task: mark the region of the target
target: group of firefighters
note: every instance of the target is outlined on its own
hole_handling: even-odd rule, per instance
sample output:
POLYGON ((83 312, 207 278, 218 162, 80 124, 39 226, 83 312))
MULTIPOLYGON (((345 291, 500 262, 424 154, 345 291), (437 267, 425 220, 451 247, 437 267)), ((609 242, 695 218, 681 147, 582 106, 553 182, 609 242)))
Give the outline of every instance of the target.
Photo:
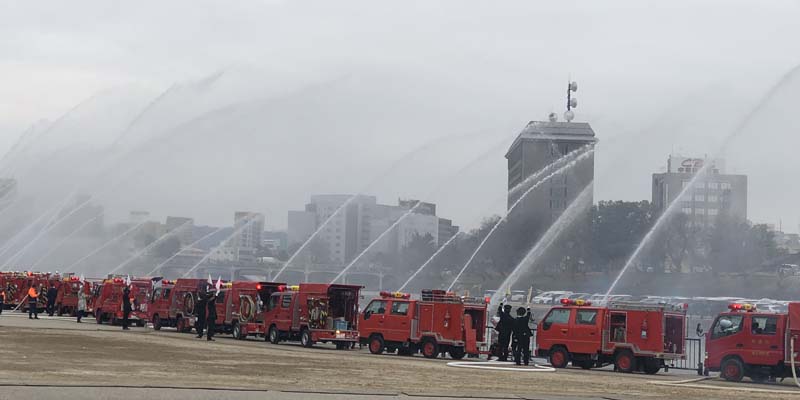
POLYGON ((499 361, 508 361, 509 349, 510 344, 512 348, 514 361, 516 365, 529 365, 531 355, 530 346, 530 340, 532 336, 532 332, 529 323, 532 319, 531 308, 518 307, 516 311, 516 317, 511 316, 512 306, 508 304, 504 305, 501 303, 498 308, 498 319, 494 329, 498 332, 497 353, 499 361))

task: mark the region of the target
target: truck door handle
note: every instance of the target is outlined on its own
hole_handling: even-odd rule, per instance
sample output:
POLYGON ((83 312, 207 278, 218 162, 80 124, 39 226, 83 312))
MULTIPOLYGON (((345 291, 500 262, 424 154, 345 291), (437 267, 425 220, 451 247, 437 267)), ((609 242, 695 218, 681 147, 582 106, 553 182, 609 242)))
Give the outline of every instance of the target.
POLYGON ((772 349, 778 349, 778 346, 777 345, 773 345, 769 347, 772 349))
POLYGON ((737 349, 738 348, 740 348, 744 347, 743 344, 736 344, 737 349))

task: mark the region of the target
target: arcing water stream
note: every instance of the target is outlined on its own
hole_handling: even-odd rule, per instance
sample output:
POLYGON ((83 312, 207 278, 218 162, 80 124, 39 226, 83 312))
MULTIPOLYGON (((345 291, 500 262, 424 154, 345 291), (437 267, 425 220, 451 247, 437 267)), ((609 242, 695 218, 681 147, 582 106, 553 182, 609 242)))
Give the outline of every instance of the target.
MULTIPOLYGON (((351 261, 343 269, 330 283, 334 283, 342 277, 348 271, 366 254, 388 234, 406 218, 413 213, 423 203, 420 199, 416 204, 403 214, 386 229, 351 261)), ((508 139, 504 138, 488 150, 469 162, 469 163, 448 177, 444 181, 448 181, 460 175, 467 170, 490 155, 494 154, 497 150, 506 144, 508 139)), ((433 197, 439 191, 443 189, 443 186, 439 185, 426 198, 433 197)))
POLYGON ((564 230, 572 225, 581 213, 591 206, 592 195, 593 191, 593 182, 590 182, 548 229, 525 256, 512 271, 493 295, 491 300, 491 304, 495 304, 501 299, 504 294, 520 277, 525 272, 535 263, 561 234, 564 230))
MULTIPOLYGON (((695 173, 682 189, 678 195, 665 209, 628 259, 605 294, 605 300, 611 294, 624 274, 636 260, 645 247, 653 240, 654 235, 661 227, 678 209, 678 205, 689 191, 693 189, 697 180, 702 177, 706 176, 711 163, 704 163, 700 170, 695 173)), ((739 136, 750 123, 772 99, 786 83, 795 77, 800 71, 800 65, 797 65, 784 74, 766 93, 755 106, 724 139, 716 155, 721 155, 725 153, 731 142, 739 136)))
POLYGON ((567 164, 557 169, 549 174, 526 190, 508 209, 502 218, 495 223, 487 234, 473 252, 450 285, 447 290, 450 291, 473 261, 476 256, 492 235, 502 223, 507 219, 510 214, 527 196, 530 193, 542 184, 556 175, 564 172, 576 165, 581 161, 595 152, 594 148, 591 148, 583 153, 567 164))
POLYGON ((408 159, 413 157, 441 142, 460 137, 469 137, 475 135, 482 134, 482 131, 465 134, 462 133, 449 135, 429 141, 407 153, 391 164, 388 168, 378 175, 368 184, 357 193, 351 196, 347 199, 329 216, 323 222, 301 245, 290 257, 272 279, 276 279, 287 269, 302 252, 322 231, 332 220, 354 200, 362 193, 368 192, 371 187, 383 180, 383 178, 408 159))

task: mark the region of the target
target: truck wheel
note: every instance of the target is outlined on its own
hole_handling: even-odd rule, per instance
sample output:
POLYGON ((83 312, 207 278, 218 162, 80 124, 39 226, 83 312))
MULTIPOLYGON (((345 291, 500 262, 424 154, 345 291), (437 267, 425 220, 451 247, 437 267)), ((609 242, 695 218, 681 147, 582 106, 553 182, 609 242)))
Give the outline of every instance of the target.
POLYGON ((744 375, 744 368, 742 363, 739 359, 735 358, 727 358, 721 365, 721 371, 720 375, 728 381, 735 382, 740 382, 744 375))
POLYGON ((439 354, 439 347, 434 338, 433 340, 430 338, 425 340, 422 346, 422 352, 424 357, 431 359, 437 358, 439 354))
POLYGON ((161 321, 160 317, 156 314, 155 316, 154 314, 152 321, 153 325, 153 329, 157 331, 161 329, 162 325, 161 326, 161 321))
POLYGON ((616 355, 614 364, 617 371, 625 373, 631 373, 635 368, 635 359, 632 353, 628 350, 620 350, 616 355))
POLYGON ((550 358, 550 364, 555 368, 566 368, 569 362, 569 354, 564 347, 556 347, 551 350, 549 360, 550 358))
POLYGON ((103 315, 101 310, 99 309, 94 311, 95 315, 96 323, 98 324, 102 324, 103 320, 103 315))
POLYGON ((278 344, 280 340, 280 336, 278 331, 276 327, 273 325, 274 326, 270 326, 268 333, 268 339, 270 343, 274 344, 278 344))
POLYGON ((310 331, 306 328, 301 333, 300 341, 302 346, 305 347, 309 348, 313 346, 313 344, 314 344, 312 340, 310 331))
POLYGON ((655 358, 646 358, 644 361, 644 365, 643 365, 645 373, 650 375, 657 374, 660 370, 661 366, 659 360, 655 358))
POLYGON ((369 351, 373 354, 382 354, 385 348, 385 344, 382 336, 375 334, 370 337, 369 346, 368 345, 369 351))
POLYGON ((463 359, 466 354, 465 349, 462 347, 452 346, 448 351, 449 354, 452 359, 454 359, 458 360, 463 359))
POLYGON ((240 340, 244 340, 245 338, 242 331, 240 323, 238 321, 234 321, 233 323, 232 332, 232 336, 236 339, 240 340))

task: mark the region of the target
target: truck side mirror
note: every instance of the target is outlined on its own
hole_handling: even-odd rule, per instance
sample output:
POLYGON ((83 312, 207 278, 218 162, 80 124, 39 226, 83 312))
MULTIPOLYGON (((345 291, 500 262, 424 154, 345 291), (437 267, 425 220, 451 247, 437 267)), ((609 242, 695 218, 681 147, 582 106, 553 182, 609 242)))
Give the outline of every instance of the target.
POLYGON ((696 332, 697 336, 702 336, 704 332, 703 327, 702 329, 701 323, 698 323, 696 327, 696 332))
POLYGON ((542 323, 542 326, 543 330, 549 330, 549 329, 551 326, 551 322, 548 322, 546 321, 542 323))
POLYGON ((364 311, 364 319, 366 320, 370 318, 371 314, 371 312, 367 310, 368 311, 364 311))

